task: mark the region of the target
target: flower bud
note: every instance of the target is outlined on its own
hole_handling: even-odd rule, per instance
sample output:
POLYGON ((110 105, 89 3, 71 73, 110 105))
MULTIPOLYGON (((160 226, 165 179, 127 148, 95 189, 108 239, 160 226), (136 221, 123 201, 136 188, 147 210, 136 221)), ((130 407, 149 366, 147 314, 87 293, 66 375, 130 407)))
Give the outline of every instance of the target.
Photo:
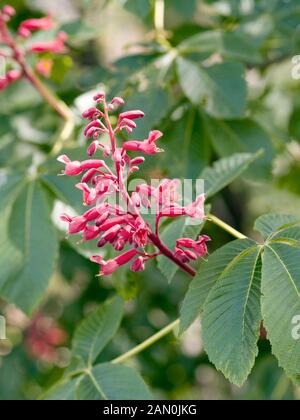
POLYGON ((140 256, 133 262, 130 268, 133 272, 139 272, 145 270, 144 258, 141 256, 140 256))

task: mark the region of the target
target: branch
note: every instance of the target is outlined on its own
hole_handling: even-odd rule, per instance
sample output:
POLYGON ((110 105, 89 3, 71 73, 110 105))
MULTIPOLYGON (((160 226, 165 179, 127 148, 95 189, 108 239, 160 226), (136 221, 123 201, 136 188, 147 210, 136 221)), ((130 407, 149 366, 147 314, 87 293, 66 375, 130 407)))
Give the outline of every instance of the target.
POLYGON ((196 271, 191 267, 188 265, 184 263, 173 254, 163 243, 158 236, 153 233, 152 233, 148 235, 150 236, 149 237, 155 246, 160 250, 162 254, 171 260, 176 264, 184 271, 188 273, 189 275, 194 276, 196 275, 196 271))

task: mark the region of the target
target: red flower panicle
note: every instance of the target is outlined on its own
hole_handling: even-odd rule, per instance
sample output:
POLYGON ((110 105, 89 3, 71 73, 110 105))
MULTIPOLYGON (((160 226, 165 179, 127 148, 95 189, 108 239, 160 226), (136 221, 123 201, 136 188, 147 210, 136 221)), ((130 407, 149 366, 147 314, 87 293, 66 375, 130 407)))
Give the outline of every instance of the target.
POLYGON ((83 117, 89 121, 84 130, 84 134, 90 141, 87 150, 87 155, 91 157, 98 153, 102 155, 102 159, 90 159, 82 161, 72 160, 66 155, 59 156, 57 160, 66 166, 61 174, 69 176, 81 176, 81 180, 75 185, 83 193, 83 204, 92 207, 82 215, 74 217, 64 214, 60 218, 69 224, 69 234, 81 233, 84 241, 96 239, 99 249, 109 243, 119 254, 115 258, 106 260, 100 255, 93 256, 91 260, 100 266, 100 275, 109 275, 113 273, 120 267, 129 263, 132 271, 137 272, 144 270, 147 261, 161 254, 165 254, 189 273, 194 269, 185 265, 206 255, 207 249, 206 242, 211 239, 206 236, 201 236, 196 240, 186 238, 178 239, 174 251, 167 249, 159 237, 159 222, 162 217, 174 217, 185 216, 197 219, 201 222, 205 218, 204 211, 205 195, 199 195, 193 203, 185 206, 179 204, 181 198, 179 192, 180 181, 165 179, 156 187, 145 184, 138 185, 135 191, 130 194, 126 187, 126 181, 132 173, 139 170, 141 164, 145 161, 145 157, 140 155, 153 155, 162 151, 156 144, 163 135, 160 131, 152 131, 146 140, 129 140, 118 146, 117 141, 117 135, 124 129, 130 134, 136 126, 136 120, 144 117, 144 113, 139 110, 128 111, 120 113, 115 127, 112 126, 109 113, 126 104, 122 98, 116 97, 107 103, 105 92, 100 92, 94 96, 96 105, 84 112, 83 117), (143 217, 142 210, 154 208, 156 213, 156 229, 154 233, 143 217), (111 139, 109 145, 100 139, 103 133, 111 139), (156 247, 157 251, 153 253, 148 252, 150 247, 156 247), (110 156, 110 165, 104 161, 110 156), (133 152, 138 152, 139 156, 131 156, 133 152))
POLYGON ((38 73, 45 77, 50 77, 54 60, 50 58, 40 58, 39 53, 47 53, 60 54, 66 51, 65 43, 68 35, 64 32, 59 32, 55 39, 49 41, 29 42, 33 32, 38 31, 48 31, 54 27, 54 22, 51 16, 24 20, 19 26, 16 36, 13 36, 8 27, 9 22, 16 13, 15 9, 9 5, 0 8, 0 42, 6 46, 6 50, 0 50, 0 56, 4 56, 12 65, 18 68, 7 72, 5 76, 0 78, 0 90, 6 89, 12 83, 24 76, 31 80, 29 73, 30 69, 26 61, 27 55, 33 53, 38 55, 38 59, 35 68, 38 73), (23 43, 26 38, 27 42, 23 43))
POLYGON ((25 347, 30 356, 38 360, 49 363, 56 363, 59 358, 59 347, 66 343, 67 335, 65 331, 57 325, 53 319, 38 311, 34 316, 26 332, 25 339, 25 347))

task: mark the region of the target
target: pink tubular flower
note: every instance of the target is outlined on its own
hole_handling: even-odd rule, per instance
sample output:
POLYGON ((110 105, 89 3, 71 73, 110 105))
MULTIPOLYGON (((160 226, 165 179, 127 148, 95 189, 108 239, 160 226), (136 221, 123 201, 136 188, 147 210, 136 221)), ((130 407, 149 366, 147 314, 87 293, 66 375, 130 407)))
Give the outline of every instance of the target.
POLYGON ((123 150, 130 151, 135 151, 142 152, 149 155, 158 153, 163 151, 164 150, 158 148, 155 143, 163 134, 159 131, 152 131, 149 135, 148 139, 147 139, 143 141, 138 141, 134 140, 126 142, 123 145, 123 150))
POLYGON ((201 235, 203 236, 199 236, 199 237, 194 248, 193 248, 199 257, 202 257, 206 255, 208 251, 206 242, 211 241, 211 239, 210 237, 206 235, 201 235))
POLYGON ((51 75, 54 63, 52 59, 48 59, 44 58, 38 61, 36 65, 36 71, 41 75, 44 77, 49 78, 51 75))
POLYGON ((199 237, 197 241, 189 238, 181 238, 176 241, 176 252, 180 253, 181 255, 183 251, 186 257, 190 260, 196 260, 197 258, 205 256, 207 254, 208 250, 206 242, 210 241, 212 239, 211 238, 205 235, 199 236, 199 237), (181 249, 183 248, 188 248, 187 250, 181 249))
POLYGON ((121 129, 125 129, 128 133, 132 133, 132 132, 137 126, 137 125, 133 120, 127 119, 122 119, 119 125, 120 130, 121 129))
POLYGON ((6 75, 6 77, 9 83, 11 83, 18 80, 22 77, 22 72, 19 70, 13 70, 9 71, 6 75))
POLYGON ((142 118, 145 116, 144 112, 143 112, 139 110, 135 110, 133 111, 129 111, 121 113, 119 117, 119 121, 121 121, 125 119, 130 120, 134 120, 142 118))
POLYGON ((87 224, 87 221, 85 217, 84 216, 70 217, 66 214, 62 214, 60 218, 61 218, 62 221, 65 221, 69 223, 69 234, 75 234, 80 232, 84 230, 87 224))
POLYGON ((2 8, 2 12, 3 14, 9 16, 7 17, 12 17, 16 15, 16 10, 10 5, 6 5, 2 8))
POLYGON ((123 98, 119 97, 114 97, 111 102, 110 101, 109 108, 110 110, 114 110, 116 106, 117 107, 120 106, 124 106, 125 102, 123 98))
POLYGON ((50 15, 46 17, 34 19, 30 19, 23 21, 20 25, 18 30, 18 34, 23 37, 26 38, 30 36, 32 31, 43 30, 49 30, 53 28, 54 24, 54 23, 50 15))
POLYGON ((65 164, 65 170, 63 173, 64 175, 71 176, 75 176, 81 173, 82 171, 81 167, 81 163, 78 161, 74 161, 72 162, 66 155, 62 155, 57 158, 57 160, 60 162, 65 164))
POLYGON ((133 249, 130 250, 120 255, 113 259, 106 261, 103 260, 102 257, 96 256, 92 257, 90 261, 95 262, 101 266, 100 276, 107 275, 109 275, 116 271, 119 267, 126 264, 138 254, 137 250, 133 249))
POLYGON ((130 165, 132 166, 139 165, 145 162, 145 158, 143 157, 137 157, 135 158, 130 161, 130 165))
POLYGON ((95 100, 95 101, 100 103, 100 102, 104 101, 106 96, 104 91, 103 93, 102 91, 98 93, 92 98, 95 100))
POLYGON ((50 52, 60 54, 58 53, 63 53, 66 51, 65 42, 66 41, 68 36, 65 32, 60 32, 55 40, 51 41, 37 42, 34 43, 30 46, 29 51, 33 53, 39 53, 50 52))
POLYGON ((99 147, 99 142, 97 141, 95 141, 91 143, 87 150, 87 152, 88 156, 92 157, 96 152, 99 147))
POLYGON ((83 240, 85 241, 89 241, 95 239, 99 234, 99 228, 98 228, 94 225, 92 226, 86 226, 83 232, 83 240))
POLYGON ((204 204, 205 200, 205 196, 206 195, 202 194, 196 198, 195 202, 189 205, 184 208, 184 214, 185 214, 190 217, 198 219, 203 220, 205 216, 204 204))
POLYGON ((65 164, 65 170, 62 175, 72 176, 80 175, 83 171, 92 169, 96 170, 104 166, 105 166, 105 162, 102 160, 86 160, 82 162, 76 161, 71 161, 68 156, 64 155, 61 155, 56 159, 60 162, 65 164))
POLYGON ((180 196, 178 192, 178 188, 181 182, 177 179, 169 180, 171 179, 166 179, 162 181, 162 182, 156 190, 154 194, 157 202, 159 205, 166 206, 176 203, 180 198, 180 196))
POLYGON ((97 194, 95 188, 90 188, 87 184, 83 183, 78 183, 75 187, 83 191, 83 204, 88 206, 93 204, 95 203, 97 198, 97 194))
POLYGON ((179 259, 182 263, 188 263, 190 261, 184 250, 180 249, 182 248, 175 247, 175 254, 174 252, 175 257, 179 259))
POLYGON ((84 131, 84 135, 89 138, 92 137, 95 132, 95 130, 91 130, 92 128, 96 129, 101 127, 101 123, 99 119, 98 121, 97 119, 92 121, 85 127, 84 131))
POLYGON ((98 119, 99 117, 103 116, 103 113, 98 110, 97 108, 93 107, 91 108, 90 108, 82 114, 83 118, 89 119, 92 120, 98 119))
POLYGON ((135 231, 132 237, 134 243, 140 248, 145 248, 146 245, 148 240, 149 228, 145 222, 141 219, 137 219, 135 223, 135 231))
POLYGON ((134 272, 139 272, 145 270, 145 266, 144 259, 142 256, 140 256, 133 262, 131 266, 131 270, 134 272))
MULTIPOLYGON (((121 229, 121 226, 117 224, 115 225, 109 229, 103 234, 102 239, 106 241, 107 242, 113 243, 121 229)), ((98 229, 101 230, 101 228, 98 229)))
POLYGON ((4 77, 0 78, 0 90, 4 90, 5 89, 11 84, 18 80, 22 77, 22 72, 19 70, 9 70, 4 77))

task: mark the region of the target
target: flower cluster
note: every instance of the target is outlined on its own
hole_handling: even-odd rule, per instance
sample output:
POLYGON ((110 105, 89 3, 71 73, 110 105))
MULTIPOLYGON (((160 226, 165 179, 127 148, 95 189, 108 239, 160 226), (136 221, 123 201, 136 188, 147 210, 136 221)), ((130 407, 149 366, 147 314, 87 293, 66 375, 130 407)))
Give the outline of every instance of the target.
POLYGON ((117 136, 123 130, 130 134, 135 129, 137 120, 144 117, 144 113, 139 110, 134 110, 120 113, 113 128, 109 114, 125 104, 123 98, 115 97, 108 103, 104 92, 99 92, 94 98, 96 105, 82 114, 88 121, 83 133, 90 141, 87 151, 89 159, 82 161, 73 161, 66 155, 59 156, 58 161, 65 165, 62 175, 71 176, 82 176, 76 187, 83 192, 83 204, 91 207, 83 215, 72 217, 66 214, 61 215, 61 219, 69 224, 69 234, 76 234, 81 232, 84 241, 92 240, 97 238, 99 249, 109 243, 118 252, 122 252, 116 258, 106 261, 99 255, 93 256, 91 260, 100 265, 100 275, 110 275, 119 267, 130 262, 132 271, 136 272, 144 270, 147 261, 161 254, 165 255, 190 273, 192 269, 185 264, 204 256, 207 252, 206 242, 211 239, 206 236, 201 236, 196 240, 184 238, 178 240, 174 250, 170 250, 164 245, 159 236, 159 225, 161 218, 187 216, 201 221, 205 218, 204 209, 205 195, 198 196, 194 202, 185 206, 179 204, 180 196, 178 191, 179 181, 166 179, 155 187, 147 184, 139 184, 131 194, 127 191, 126 183, 131 174, 139 170, 141 165, 145 160, 145 155, 152 155, 163 151, 157 145, 157 141, 164 135, 159 131, 152 131, 144 141, 134 140, 125 141, 119 148, 117 144, 117 136), (153 208, 156 216, 156 228, 154 233, 142 215, 144 210, 153 208), (97 152, 101 154, 101 159, 92 158, 97 152), (107 158, 110 158, 111 164, 107 163, 107 158), (132 156, 135 151, 138 156, 132 156))
POLYGON ((59 347, 66 343, 67 335, 65 331, 57 325, 53 319, 38 311, 34 316, 25 334, 25 348, 31 357, 48 363, 55 363, 59 358, 59 347))
POLYGON ((7 25, 12 18, 16 13, 15 9, 9 5, 5 5, 0 11, 0 43, 6 47, 0 50, 0 55, 6 59, 17 65, 17 67, 7 72, 6 75, 0 78, 0 91, 6 88, 12 83, 19 79, 24 75, 28 77, 28 71, 27 64, 25 60, 26 56, 32 54, 37 54, 38 58, 35 69, 43 76, 49 77, 51 73, 53 64, 53 60, 50 58, 41 57, 40 53, 53 53, 58 54, 66 51, 65 42, 67 38, 67 34, 63 32, 59 32, 55 39, 48 41, 35 41, 30 39, 32 35, 35 31, 47 31, 54 28, 54 22, 51 16, 33 19, 24 20, 19 26, 16 37, 12 36, 7 25))

